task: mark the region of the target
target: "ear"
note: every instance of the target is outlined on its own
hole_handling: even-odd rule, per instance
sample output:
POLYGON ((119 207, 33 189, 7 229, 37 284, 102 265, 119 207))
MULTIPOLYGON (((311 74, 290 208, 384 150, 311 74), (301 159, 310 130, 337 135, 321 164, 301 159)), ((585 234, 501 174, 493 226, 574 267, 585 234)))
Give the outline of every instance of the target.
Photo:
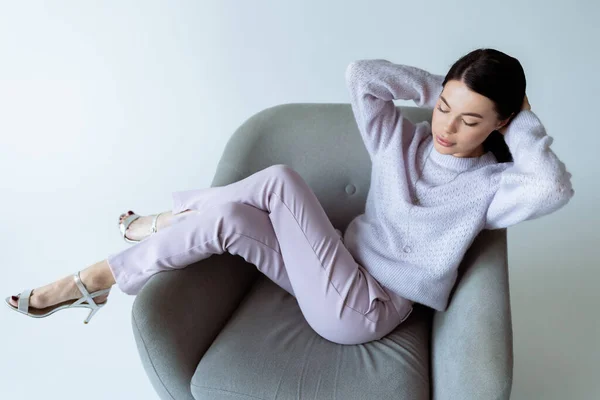
POLYGON ((501 122, 497 127, 496 130, 498 130, 507 125, 513 117, 514 115, 514 111, 509 117, 502 121, 501 122))

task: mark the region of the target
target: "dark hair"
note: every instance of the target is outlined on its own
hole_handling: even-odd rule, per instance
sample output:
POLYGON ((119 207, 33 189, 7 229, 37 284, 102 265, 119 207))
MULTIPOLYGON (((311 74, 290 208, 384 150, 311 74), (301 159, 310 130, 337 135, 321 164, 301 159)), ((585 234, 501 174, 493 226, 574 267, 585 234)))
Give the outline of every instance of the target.
MULTIPOLYGON (((526 81, 524 71, 518 60, 498 50, 482 48, 472 51, 456 61, 447 74, 443 82, 444 87, 449 80, 458 80, 464 82, 469 89, 488 98, 493 102, 499 119, 503 120, 509 117, 514 113, 513 117, 517 115, 521 109, 526 89, 526 81)), ((483 143, 484 151, 491 151, 499 162, 507 162, 514 161, 502 134, 495 129, 483 143)))

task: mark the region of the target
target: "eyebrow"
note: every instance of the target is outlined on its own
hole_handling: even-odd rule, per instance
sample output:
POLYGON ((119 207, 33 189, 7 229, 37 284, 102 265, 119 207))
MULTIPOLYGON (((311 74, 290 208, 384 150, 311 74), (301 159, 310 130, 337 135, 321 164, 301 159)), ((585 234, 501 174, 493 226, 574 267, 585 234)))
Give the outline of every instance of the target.
MULTIPOLYGON (((483 116, 479 115, 481 114, 473 113, 463 113, 463 115, 467 116, 471 116, 481 118, 483 119, 483 116)), ((451 108, 448 103, 444 97, 440 95, 440 97, 449 108, 451 108)))

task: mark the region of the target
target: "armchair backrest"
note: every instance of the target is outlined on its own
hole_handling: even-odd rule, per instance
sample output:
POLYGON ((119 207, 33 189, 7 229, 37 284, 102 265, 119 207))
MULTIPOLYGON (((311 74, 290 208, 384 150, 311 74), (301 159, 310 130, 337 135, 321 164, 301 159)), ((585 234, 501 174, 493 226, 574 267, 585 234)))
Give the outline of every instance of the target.
MULTIPOLYGON (((357 126, 350 104, 314 103, 281 104, 264 110, 250 117, 236 130, 226 145, 211 186, 222 186, 244 178, 271 165, 278 164, 287 164, 302 175, 319 199, 325 211, 335 227, 344 230, 354 217, 363 212, 371 178, 371 162, 357 126)), ((415 107, 398 107, 406 118, 415 123, 425 120, 431 122, 432 110, 415 107)))

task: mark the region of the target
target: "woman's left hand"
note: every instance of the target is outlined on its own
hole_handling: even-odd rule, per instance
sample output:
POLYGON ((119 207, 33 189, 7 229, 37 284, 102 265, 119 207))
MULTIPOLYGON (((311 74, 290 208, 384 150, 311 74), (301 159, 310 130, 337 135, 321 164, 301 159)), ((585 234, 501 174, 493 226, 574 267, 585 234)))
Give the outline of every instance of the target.
MULTIPOLYGON (((528 101, 527 95, 525 95, 524 99, 522 104, 521 111, 526 110, 531 110, 531 106, 529 102, 528 101)), ((503 136, 506 132, 510 123, 511 121, 512 123, 512 117, 511 119, 508 123, 498 130, 503 136)))

